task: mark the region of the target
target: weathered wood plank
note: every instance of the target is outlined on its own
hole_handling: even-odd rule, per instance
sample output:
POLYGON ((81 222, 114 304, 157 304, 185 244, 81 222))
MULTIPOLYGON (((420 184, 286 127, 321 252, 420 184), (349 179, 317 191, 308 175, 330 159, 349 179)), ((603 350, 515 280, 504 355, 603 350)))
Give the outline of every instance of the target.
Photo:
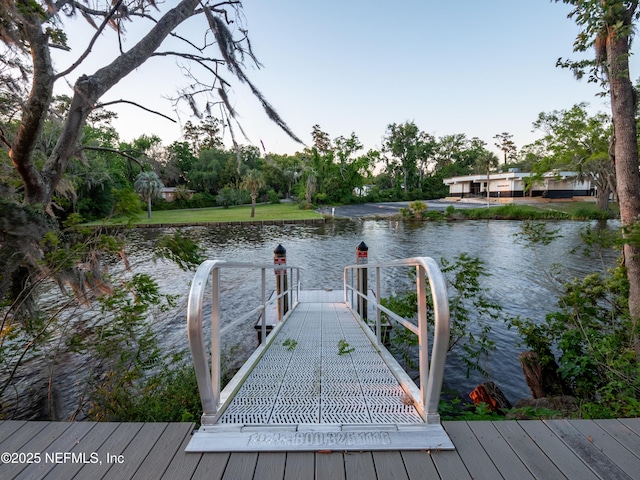
MULTIPOLYGON (((113 464, 107 461, 109 455, 119 455, 123 453, 125 449, 136 435, 143 427, 144 423, 120 423, 112 434, 102 439, 104 443, 101 443, 96 451, 100 460, 100 464, 82 465, 77 465, 80 469, 78 474, 78 478, 101 479, 106 474, 113 464)), ((95 433, 101 431, 107 424, 98 424, 95 433)))
POLYGON ((376 479, 376 471, 373 459, 372 452, 347 452, 344 457, 346 478, 348 480, 372 480, 376 479))
POLYGON ((431 452, 423 451, 402 451, 401 453, 408 476, 410 480, 424 480, 438 478, 438 474, 431 456, 431 452))
POLYGON ((506 422, 496 421, 494 426, 514 451, 519 458, 535 478, 544 478, 563 479, 565 477, 555 465, 525 432, 517 422, 506 422))
POLYGON ((184 452, 193 424, 174 424, 94 423, 0 422, 0 446, 0 451, 40 453, 41 457, 48 452, 87 454, 96 453, 102 465, 70 463, 24 466, 0 465, 0 479, 36 479, 86 478, 97 480, 105 476, 111 478, 189 479, 226 480, 232 479, 305 480, 317 479, 346 480, 462 478, 524 478, 520 472, 507 469, 501 462, 513 467, 513 459, 505 461, 504 456, 516 456, 520 461, 522 471, 532 473, 535 478, 604 479, 622 479, 637 478, 640 471, 640 437, 633 429, 640 425, 636 419, 584 421, 565 421, 445 422, 445 427, 457 447, 457 451, 388 451, 343 453, 281 452, 197 454, 184 452), (105 454, 123 455, 124 464, 108 464, 105 454))
POLYGON ((254 477, 258 455, 256 452, 244 452, 240 453, 232 453, 227 464, 227 467, 223 476, 223 480, 232 480, 260 478, 259 476, 254 477))
POLYGON ((195 424, 181 423, 169 423, 151 450, 141 463, 140 468, 134 473, 133 480, 156 480, 161 478, 176 453, 178 448, 194 428, 195 424))
POLYGON ((311 452, 287 452, 286 463, 284 476, 284 480, 311 480, 315 478, 315 453, 311 452))
POLYGON ((457 451, 432 451, 431 455, 439 476, 443 479, 450 479, 463 480, 472 478, 460 456, 457 451))
POLYGON ((12 435, 16 431, 27 423, 26 421, 2 421, 0 424, 0 442, 12 435))
POLYGON ((49 424, 49 422, 24 422, 21 426, 4 439, 0 439, 0 448, 4 452, 12 453, 16 452, 36 435, 45 429, 49 424))
MULTIPOLYGON (((93 423, 93 428, 80 442, 71 449, 71 452, 84 455, 90 458, 91 454, 97 453, 102 444, 107 440, 120 425, 119 423, 103 422, 105 423, 93 423)), ((47 475, 45 479, 52 479, 73 478, 80 470, 85 465, 82 463, 70 462, 56 465, 47 475)), ((105 459, 98 455, 98 461, 105 459)))
POLYGON ((120 480, 132 478, 148 454, 165 430, 167 423, 145 423, 142 427, 130 441, 124 450, 121 451, 117 460, 114 459, 109 469, 104 477, 105 480, 120 480))
POLYGON ((203 455, 199 453, 189 453, 185 451, 186 447, 190 441, 191 435, 186 435, 182 443, 173 457, 164 473, 162 478, 169 480, 178 478, 183 479, 188 479, 192 478, 197 467, 203 455))
POLYGON ((577 430, 596 448, 608 457, 631 477, 640 473, 640 459, 634 455, 620 444, 615 438, 610 435, 595 422, 581 420, 583 421, 570 421, 571 425, 577 430))
POLYGON ((529 479, 533 480, 534 477, 510 446, 508 442, 502 437, 492 422, 486 421, 473 421, 468 424, 483 448, 492 459, 494 464, 503 478, 509 479, 514 478, 521 480, 529 479))
POLYGON ((29 479, 38 480, 44 478, 57 464, 76 463, 86 463, 92 461, 91 456, 73 452, 77 456, 74 460, 70 455, 71 450, 84 439, 84 438, 96 425, 95 423, 83 422, 74 422, 57 438, 47 447, 41 453, 39 463, 30 464, 18 475, 14 478, 24 480, 29 479), (69 457, 64 455, 69 453, 69 457))
POLYGON ((636 434, 640 436, 640 418, 627 418, 623 419, 619 419, 619 421, 629 428, 631 430, 636 434))
POLYGON ((521 426, 546 455, 562 472, 568 478, 585 480, 589 479, 593 480, 597 480, 598 478, 591 469, 586 466, 564 442, 553 433, 543 421, 535 420, 518 421, 521 426))
POLYGON ((640 437, 618 420, 614 419, 605 419, 603 420, 596 420, 593 422, 604 429, 608 434, 614 438, 630 452, 640 459, 640 437))
POLYGON ((202 454, 201 459, 192 478, 197 479, 218 480, 222 479, 231 455, 230 453, 208 453, 206 454, 202 454))
POLYGON ((316 453, 315 464, 316 469, 315 476, 316 480, 345 480, 345 475, 344 454, 340 452, 334 452, 330 453, 316 453))
POLYGON ((444 427, 471 476, 476 480, 493 480, 500 477, 500 473, 487 453, 469 426, 467 422, 461 421, 451 421, 447 422, 443 422, 444 427))
POLYGON ((631 478, 606 455, 596 447, 572 425, 569 420, 546 420, 545 423, 566 445, 602 479, 611 480, 628 480, 631 478))
POLYGON ((382 451, 374 453, 373 457, 377 475, 377 478, 381 480, 408 480, 408 476, 406 470, 402 457, 399 451, 382 451))
MULTIPOLYGON (((4 441, 2 446, 0 446, 0 451, 12 453, 23 453, 28 456, 24 460, 20 459, 15 463, 4 463, 0 464, 0 478, 5 479, 13 479, 29 465, 28 461, 36 462, 36 455, 41 455, 43 451, 61 435, 72 424, 61 422, 32 422, 41 424, 29 429, 31 422, 30 422, 15 433, 20 440, 15 443, 15 445, 22 444, 19 448, 4 448, 4 441), (26 443, 23 441, 29 433, 34 433, 26 443)), ((45 461, 42 457, 40 461, 45 461)), ((7 440, 11 440, 13 436, 7 440)))
POLYGON ((262 452, 258 454, 258 459, 255 470, 255 478, 262 480, 283 480, 286 462, 286 452, 262 452))

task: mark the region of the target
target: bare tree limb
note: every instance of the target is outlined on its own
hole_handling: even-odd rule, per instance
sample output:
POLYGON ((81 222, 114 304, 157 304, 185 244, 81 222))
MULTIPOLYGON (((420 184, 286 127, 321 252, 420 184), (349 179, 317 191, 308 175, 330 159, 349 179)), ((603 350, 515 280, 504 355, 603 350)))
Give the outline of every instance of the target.
POLYGON ((156 111, 152 110, 132 101, 121 99, 117 100, 98 104, 93 108, 100 108, 115 104, 122 103, 130 104, 142 109, 148 112, 155 114, 164 118, 174 123, 178 123, 175 119, 156 111))
POLYGON ((142 163, 136 158, 130 154, 125 151, 112 148, 108 147, 94 146, 82 146, 81 149, 82 150, 101 151, 108 152, 120 155, 128 159, 129 160, 134 162, 143 169, 144 167, 142 163))
POLYGON ((218 73, 212 68, 205 63, 210 62, 219 65, 224 65, 224 60, 217 59, 205 57, 200 56, 186 53, 174 52, 169 51, 167 52, 156 52, 151 56, 174 56, 190 60, 197 63, 214 75, 215 77, 219 78, 218 73))
POLYGON ((4 132, 1 127, 0 130, 0 141, 6 145, 10 150, 12 147, 11 143, 7 140, 5 136, 4 132))
POLYGON ((80 56, 70 67, 63 71, 57 74, 54 78, 57 79, 65 76, 70 73, 78 67, 91 52, 94 45, 98 38, 102 33, 109 22, 113 17, 120 7, 123 1, 124 0, 118 0, 109 12, 105 17, 101 25, 98 27, 96 32, 89 43, 85 51, 80 56))

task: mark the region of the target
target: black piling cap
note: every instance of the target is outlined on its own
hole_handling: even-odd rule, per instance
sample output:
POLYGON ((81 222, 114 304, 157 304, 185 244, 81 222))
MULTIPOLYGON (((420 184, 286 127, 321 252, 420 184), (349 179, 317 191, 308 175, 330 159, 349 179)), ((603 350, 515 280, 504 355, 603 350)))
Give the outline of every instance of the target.
POLYGON ((368 246, 362 241, 356 248, 357 251, 368 251, 368 246))
POLYGON ((279 244, 274 251, 274 254, 279 255, 285 255, 286 253, 286 249, 280 244, 279 244))

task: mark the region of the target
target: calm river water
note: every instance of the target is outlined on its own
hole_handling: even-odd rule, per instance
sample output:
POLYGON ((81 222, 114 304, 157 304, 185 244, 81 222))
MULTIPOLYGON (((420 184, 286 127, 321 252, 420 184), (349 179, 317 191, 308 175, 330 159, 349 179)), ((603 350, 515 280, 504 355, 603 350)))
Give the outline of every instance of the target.
MULTIPOLYGON (((287 249, 287 264, 302 267, 302 289, 341 289, 343 265, 355 263, 355 248, 363 240, 369 248, 369 263, 418 256, 429 256, 439 262, 441 258, 452 260, 462 252, 485 261, 486 271, 481 283, 490 298, 502 305, 505 317, 520 316, 540 320, 556 306, 556 292, 541 271, 553 264, 560 264, 563 268, 562 278, 568 279, 603 269, 600 260, 570 253, 572 249, 580 244, 580 231, 593 222, 559 222, 550 224, 563 236, 549 246, 540 248, 537 253, 515 241, 514 234, 518 233, 522 223, 517 221, 414 222, 380 220, 342 221, 312 225, 193 227, 181 230, 200 243, 208 258, 265 263, 272 263, 274 248, 280 243, 287 249)), ((170 351, 188 349, 185 322, 186 298, 193 272, 184 272, 168 262, 150 262, 150 247, 162 230, 138 230, 133 234, 134 242, 129 255, 136 260, 137 270, 147 270, 159 279, 165 292, 180 295, 181 305, 167 318, 158 321, 157 327, 163 331, 163 346, 170 351)), ((222 297, 227 303, 222 314, 223 330, 223 343, 227 348, 234 347, 232 357, 241 362, 254 349, 257 343, 252 320, 241 324, 234 322, 231 312, 236 308, 247 310, 247 304, 258 300, 259 280, 244 270, 222 272, 222 297)), ((530 395, 518 361, 518 355, 524 348, 518 346, 514 330, 509 332, 504 322, 496 322, 491 332, 498 348, 491 355, 486 366, 492 378, 512 402, 530 395)), ((464 397, 484 379, 477 375, 466 378, 466 370, 458 359, 449 356, 445 377, 445 388, 457 389, 464 397)), ((406 271, 394 271, 389 277, 383 277, 383 296, 401 293, 412 287, 406 271)), ((615 262, 615 254, 611 253, 605 261, 609 266, 615 262)))

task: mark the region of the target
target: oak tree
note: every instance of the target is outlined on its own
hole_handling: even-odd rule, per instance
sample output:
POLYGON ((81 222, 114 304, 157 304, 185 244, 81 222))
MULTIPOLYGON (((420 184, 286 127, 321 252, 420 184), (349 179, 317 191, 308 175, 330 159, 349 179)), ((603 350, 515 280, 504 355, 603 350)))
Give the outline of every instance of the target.
MULTIPOLYGON (((230 125, 237 115, 228 98, 233 79, 246 85, 262 105, 267 115, 295 140, 299 141, 245 73, 245 62, 260 66, 252 51, 247 32, 242 23, 241 1, 180 0, 165 6, 154 0, 97 0, 90 2, 75 0, 0 0, 0 139, 2 147, 14 170, 0 181, 1 202, 0 219, 5 227, 0 232, 0 249, 12 254, 16 250, 22 253, 21 259, 0 274, 0 298, 4 295, 13 272, 25 268, 34 268, 41 239, 57 222, 54 198, 73 159, 82 156, 82 130, 90 114, 112 103, 126 102, 158 115, 149 107, 137 103, 135 98, 112 101, 104 100, 105 95, 119 82, 153 58, 175 59, 186 76, 187 86, 178 90, 174 102, 186 102, 197 116, 210 115, 215 106, 221 107, 226 125, 230 125), (66 109, 60 113, 60 129, 50 149, 38 153, 38 142, 53 108, 54 88, 64 82, 72 86, 73 93, 66 109), (95 29, 94 35, 86 41, 83 52, 75 52, 67 42, 67 32, 73 28, 74 22, 84 20, 95 29), (112 40, 115 58, 106 58, 98 69, 84 73, 98 40, 112 40), (144 33, 129 48, 125 41, 127 29, 144 33), (54 63, 54 49, 60 53, 54 63), (24 251, 29 244, 33 247, 31 252, 24 251)), ((5 258, 1 250, 0 260, 5 258)))

